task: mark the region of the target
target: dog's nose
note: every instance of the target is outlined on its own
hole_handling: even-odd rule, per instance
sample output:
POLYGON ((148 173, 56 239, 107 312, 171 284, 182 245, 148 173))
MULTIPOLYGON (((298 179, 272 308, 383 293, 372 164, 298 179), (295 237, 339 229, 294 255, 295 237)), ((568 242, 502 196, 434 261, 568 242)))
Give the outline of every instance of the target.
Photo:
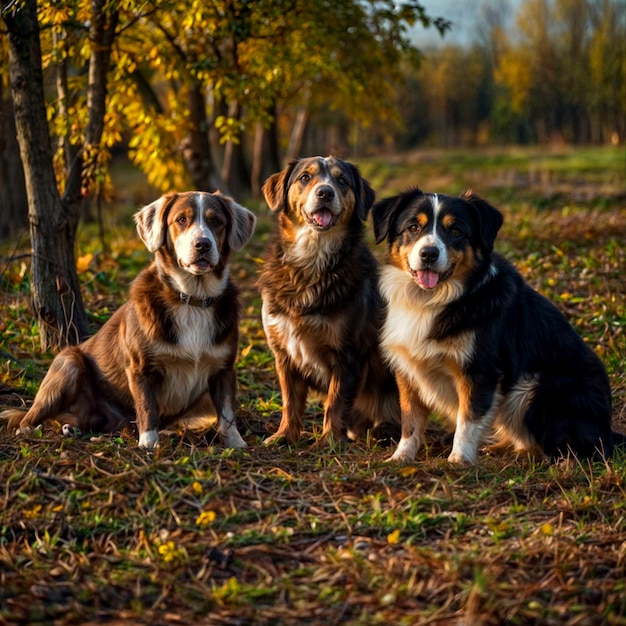
POLYGON ((196 251, 201 252, 208 252, 211 248, 211 241, 207 238, 199 238, 194 243, 194 247, 196 251))
POLYGON ((316 197, 321 200, 328 202, 334 199, 335 195, 334 189, 328 185, 320 185, 316 191, 316 197))
POLYGON ((420 250, 420 258, 423 262, 428 263, 433 263, 437 261, 439 257, 439 249, 434 246, 426 246, 420 250))

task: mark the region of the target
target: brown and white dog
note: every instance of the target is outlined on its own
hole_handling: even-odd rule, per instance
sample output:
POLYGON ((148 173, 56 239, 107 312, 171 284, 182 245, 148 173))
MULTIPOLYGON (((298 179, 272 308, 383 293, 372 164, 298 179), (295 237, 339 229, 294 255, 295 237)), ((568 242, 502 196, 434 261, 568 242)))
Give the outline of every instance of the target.
POLYGON ((82 431, 113 432, 136 423, 140 446, 150 450, 158 445, 159 429, 175 422, 209 417, 217 413, 219 434, 225 447, 244 448, 246 444, 237 429, 235 407, 236 377, 234 366, 238 345, 239 302, 237 289, 229 277, 229 254, 244 247, 253 234, 256 218, 251 212, 224 195, 196 192, 166 194, 134 215, 139 235, 155 259, 132 283, 128 299, 96 334, 80 345, 66 348, 57 355, 43 381, 32 406, 28 411, 12 410, 3 412, 11 427, 25 433, 51 419, 82 431))
POLYGON ((496 443, 520 449, 533 449, 553 460, 572 452, 581 458, 610 456, 615 442, 623 444, 625 436, 611 432, 611 392, 605 366, 554 305, 530 287, 512 265, 492 249, 503 220, 501 213, 487 202, 469 191, 458 197, 427 193, 414 189, 377 203, 372 210, 377 243, 387 239, 388 261, 381 274, 381 290, 389 308, 381 340, 382 350, 396 373, 402 406, 402 437, 392 460, 413 461, 423 442, 428 415, 433 410, 456 425, 450 462, 475 464, 480 446, 487 443, 496 443))
POLYGON ((381 359, 378 342, 383 316, 382 303, 378 288, 379 265, 364 242, 364 221, 374 200, 374 192, 353 164, 331 157, 313 157, 293 161, 282 171, 271 176, 264 184, 263 191, 269 208, 278 215, 278 227, 268 250, 259 280, 263 303, 262 312, 264 330, 275 357, 283 401, 282 418, 277 432, 265 440, 266 444, 281 441, 294 444, 300 437, 308 390, 325 397, 322 439, 360 436, 369 428, 377 429, 373 435, 384 436, 392 427, 399 434, 399 409, 396 385, 392 375, 381 359))

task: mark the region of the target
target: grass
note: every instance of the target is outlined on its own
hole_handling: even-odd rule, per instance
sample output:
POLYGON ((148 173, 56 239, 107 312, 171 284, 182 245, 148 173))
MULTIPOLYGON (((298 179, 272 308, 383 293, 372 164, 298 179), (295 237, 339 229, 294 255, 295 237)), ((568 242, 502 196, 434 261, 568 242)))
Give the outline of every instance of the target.
MULTIPOLYGON (((3 511, 0 521, 0 623, 33 623, 256 624, 626 624, 626 457, 623 451, 606 463, 582 464, 572 461, 551 466, 526 456, 483 454, 476 468, 450 467, 441 427, 433 420, 426 446, 415 463, 401 467, 384 463, 391 451, 365 440, 342 450, 311 450, 305 442, 292 448, 264 448, 261 440, 276 428, 280 413, 280 394, 260 321, 260 299, 253 283, 271 226, 266 208, 255 206, 261 223, 254 240, 236 259, 233 274, 242 289, 244 307, 238 368, 241 429, 250 446, 246 451, 223 450, 208 436, 167 432, 157 453, 145 454, 124 434, 64 439, 52 425, 33 438, 19 438, 0 430, 0 478, 3 511)), ((624 249, 626 173, 614 149, 566 150, 548 153, 527 149, 464 153, 433 152, 359 162, 381 197, 415 183, 429 190, 455 193, 469 185, 504 210, 506 222, 496 247, 513 260, 531 284, 554 300, 607 365, 614 392, 615 427, 626 432, 624 249)), ((52 356, 38 354, 37 335, 27 304, 27 269, 7 258, 12 250, 4 251, 0 356, 1 402, 12 405, 30 401, 52 356)), ((82 280, 94 330, 118 307, 134 274, 148 257, 118 210, 114 232, 108 233, 106 253, 89 225, 81 232, 82 280)), ((305 427, 315 437, 320 427, 319 406, 310 404, 305 427)), ((128 192, 135 202, 141 191, 128 192)))

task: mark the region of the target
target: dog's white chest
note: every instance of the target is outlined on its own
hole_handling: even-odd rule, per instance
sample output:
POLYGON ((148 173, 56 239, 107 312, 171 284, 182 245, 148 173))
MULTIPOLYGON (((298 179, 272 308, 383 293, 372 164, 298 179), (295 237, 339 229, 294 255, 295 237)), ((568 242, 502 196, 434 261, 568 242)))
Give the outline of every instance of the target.
POLYGON ((393 270, 383 275, 381 289, 388 303, 387 315, 381 338, 381 345, 383 352, 391 367, 412 382, 426 404, 439 410, 445 414, 452 415, 456 414, 458 399, 451 363, 462 365, 470 359, 474 349, 473 333, 466 333, 443 340, 431 339, 433 326, 437 317, 441 311, 441 307, 418 304, 411 295, 411 286, 402 273, 393 270), (395 287, 388 284, 396 280, 395 287), (385 278, 389 279, 385 285, 385 278))
POLYGON ((175 317, 177 340, 176 348, 181 355, 193 360, 199 360, 208 352, 212 352, 214 348, 214 339, 215 325, 213 308, 206 309, 190 306, 183 306, 178 309, 175 317))
POLYGON ((215 333, 213 311, 189 306, 180 308, 176 315, 177 335, 177 343, 173 345, 164 345, 160 351, 166 373, 167 382, 159 391, 159 402, 162 413, 173 414, 180 412, 207 389, 209 379, 219 370, 223 368, 232 355, 233 347, 227 342, 217 344, 213 341, 215 333))
POLYGON ((384 350, 390 356, 401 354, 412 361, 430 363, 444 359, 452 360, 462 364, 470 358, 474 349, 472 333, 464 333, 442 340, 431 338, 433 327, 443 307, 438 305, 420 301, 414 297, 412 281, 404 273, 390 266, 385 266, 381 280, 381 291, 387 302, 387 315, 383 330, 381 341, 384 350))
POLYGON ((330 372, 325 363, 325 359, 320 358, 321 347, 333 340, 333 333, 329 333, 321 315, 319 319, 310 319, 306 326, 301 323, 295 323, 287 315, 271 315, 264 304, 262 310, 263 325, 270 345, 273 349, 279 348, 285 350, 292 361, 300 370, 323 382, 330 377, 330 372))

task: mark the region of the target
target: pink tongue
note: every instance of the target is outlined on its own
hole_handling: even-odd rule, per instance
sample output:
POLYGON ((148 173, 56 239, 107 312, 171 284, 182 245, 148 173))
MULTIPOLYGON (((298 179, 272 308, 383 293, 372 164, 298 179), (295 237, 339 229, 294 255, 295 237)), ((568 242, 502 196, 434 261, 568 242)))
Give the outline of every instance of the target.
POLYGON ((434 288, 438 284, 439 278, 439 274, 431 270, 421 270, 417 272, 417 278, 420 284, 425 288, 430 289, 434 288))
POLYGON ((331 224, 333 219, 333 214, 329 211, 324 209, 317 212, 313 215, 313 218, 318 225, 323 228, 327 227, 331 224))

